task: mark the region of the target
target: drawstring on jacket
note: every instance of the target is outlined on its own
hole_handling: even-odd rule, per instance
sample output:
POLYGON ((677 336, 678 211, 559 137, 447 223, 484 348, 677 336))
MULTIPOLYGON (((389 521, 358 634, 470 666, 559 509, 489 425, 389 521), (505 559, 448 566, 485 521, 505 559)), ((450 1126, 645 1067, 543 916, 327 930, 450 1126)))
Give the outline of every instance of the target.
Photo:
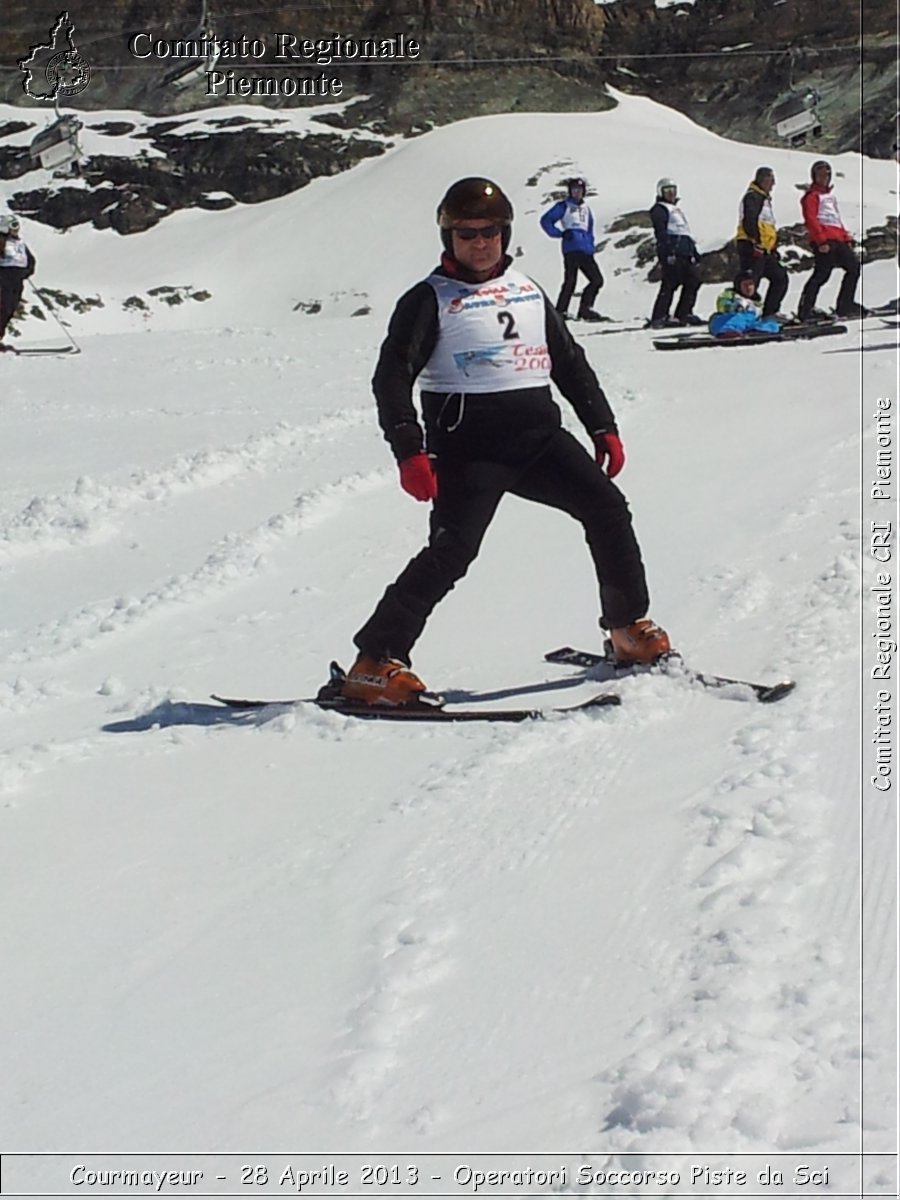
POLYGON ((446 427, 446 432, 451 433, 457 430, 460 426, 464 418, 466 397, 465 393, 449 393, 445 399, 438 416, 438 426, 445 412, 455 395, 459 400, 459 408, 457 417, 454 423, 446 427))

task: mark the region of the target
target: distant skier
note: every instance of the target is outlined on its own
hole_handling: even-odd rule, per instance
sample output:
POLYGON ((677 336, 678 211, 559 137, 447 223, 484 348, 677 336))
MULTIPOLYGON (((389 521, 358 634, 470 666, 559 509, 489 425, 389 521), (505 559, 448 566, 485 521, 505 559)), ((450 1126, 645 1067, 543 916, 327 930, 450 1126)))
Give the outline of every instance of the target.
POLYGON ((761 316, 755 276, 752 268, 738 273, 732 287, 724 289, 717 298, 716 313, 709 319, 709 330, 714 336, 725 338, 742 336, 748 333, 780 333, 781 323, 773 317, 761 316))
POLYGON ((20 302, 25 279, 32 275, 36 265, 34 256, 20 236, 19 220, 13 215, 0 215, 0 343, 20 302))
MULTIPOLYGON (((360 654, 341 686, 344 698, 367 703, 411 705, 426 687, 410 668, 410 653, 436 604, 464 577, 505 492, 562 510, 583 526, 600 587, 601 626, 609 631, 614 654, 620 663, 651 662, 669 650, 669 638, 646 615, 649 602, 643 565, 626 499, 611 480, 624 466, 624 451, 610 405, 583 353, 538 285, 511 267, 512 259, 505 252, 511 238, 512 206, 498 185, 485 178, 463 178, 449 188, 437 211, 444 251, 439 267, 400 298, 392 316, 373 379, 380 426, 398 462, 401 487, 419 501, 432 502, 429 542, 390 586, 354 640, 360 654), (561 425, 561 413, 550 393, 551 378, 570 403, 593 443, 593 455, 561 425), (423 429, 411 395, 417 376, 421 389, 423 429)), ((521 551, 539 558, 539 549, 532 544, 521 551)))
POLYGON ((662 178, 657 182, 656 201, 649 211, 656 238, 657 254, 662 274, 660 286, 651 314, 650 327, 656 329, 672 325, 703 325, 703 320, 692 313, 701 281, 698 269, 699 254, 685 215, 679 206, 677 184, 671 178, 662 178), (679 287, 681 291, 673 319, 669 315, 671 303, 679 287))
POLYGON ((556 203, 540 218, 541 228, 551 237, 561 239, 564 267, 564 279, 556 305, 557 310, 565 319, 574 292, 579 270, 586 276, 587 284, 581 296, 577 319, 596 322, 603 318, 592 309, 595 299, 604 282, 603 277, 594 257, 597 248, 594 239, 594 220, 592 210, 585 200, 587 188, 586 182, 581 176, 567 180, 567 198, 556 203))
POLYGON ((854 250, 854 239, 842 220, 831 181, 832 171, 829 163, 819 159, 811 168, 811 182, 800 201, 808 236, 815 255, 813 272, 802 291, 798 311, 799 320, 806 320, 822 314, 814 308, 820 288, 826 283, 835 268, 843 270, 844 275, 835 304, 836 317, 851 317, 864 316, 868 311, 854 299, 860 272, 860 262, 854 250))
POLYGON ((763 317, 776 317, 788 289, 788 274, 779 259, 777 249, 778 233, 772 205, 771 194, 776 182, 773 169, 765 166, 758 168, 741 201, 736 236, 740 271, 752 271, 757 286, 762 279, 769 281, 762 311, 763 317))

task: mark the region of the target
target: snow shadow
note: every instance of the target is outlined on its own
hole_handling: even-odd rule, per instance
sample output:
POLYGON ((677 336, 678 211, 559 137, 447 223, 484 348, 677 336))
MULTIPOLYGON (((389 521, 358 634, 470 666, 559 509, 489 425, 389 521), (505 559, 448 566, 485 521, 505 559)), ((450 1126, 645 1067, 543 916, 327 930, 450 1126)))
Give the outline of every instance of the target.
POLYGON ((260 710, 234 710, 215 704, 167 701, 160 703, 144 714, 103 725, 100 730, 111 733, 134 733, 179 726, 247 725, 260 723, 260 710))

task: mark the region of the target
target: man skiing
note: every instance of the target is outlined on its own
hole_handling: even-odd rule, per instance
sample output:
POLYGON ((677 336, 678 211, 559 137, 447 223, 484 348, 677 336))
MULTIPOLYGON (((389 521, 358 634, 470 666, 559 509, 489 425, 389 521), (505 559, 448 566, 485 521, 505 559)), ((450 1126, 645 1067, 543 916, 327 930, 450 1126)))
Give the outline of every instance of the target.
POLYGON ((466 573, 505 492, 560 509, 582 523, 599 582, 602 626, 609 631, 613 656, 622 664, 652 662, 670 650, 669 638, 646 615, 649 603, 643 564, 625 498, 612 481, 624 465, 624 452, 610 405, 583 353, 538 285, 512 268, 508 248, 514 210, 498 185, 485 178, 464 178, 449 188, 437 212, 444 250, 439 266, 400 299, 390 320, 373 379, 380 426, 398 462, 401 487, 419 501, 432 502, 429 542, 388 588, 354 641, 360 654, 342 684, 342 696, 355 702, 410 705, 426 687, 410 668, 410 653, 434 607, 466 573), (561 413, 550 394, 551 378, 570 403, 593 442, 593 457, 561 424, 561 413), (411 396, 418 377, 424 432, 411 396))
POLYGON ((769 281, 762 311, 763 318, 776 317, 788 288, 788 274, 779 259, 777 251, 778 233, 773 210, 771 195, 776 181, 773 169, 764 165, 758 168, 741 201, 736 236, 740 271, 752 271, 757 288, 762 279, 769 281))
POLYGON ((10 321, 15 313, 21 299, 25 279, 33 274, 35 267, 35 258, 20 236, 18 219, 13 215, 0 215, 0 340, 2 340, 10 321))
POLYGON ((557 310, 565 319, 573 295, 579 270, 585 275, 588 284, 582 292, 577 319, 596 322, 602 319, 593 309, 593 304, 604 281, 595 259, 594 220, 592 211, 586 200, 587 185, 582 177, 567 180, 567 198, 556 203, 540 218, 541 227, 550 237, 561 239, 564 267, 564 278, 556 305, 557 310))
POLYGON ((650 318, 650 327, 656 329, 672 325, 703 325, 703 320, 692 313, 701 281, 697 267, 699 254, 685 215, 679 206, 677 184, 671 178, 662 178, 657 183, 656 200, 649 212, 656 237, 657 253, 662 275, 660 286, 650 318), (681 292, 675 311, 674 320, 670 320, 669 311, 675 292, 680 288, 681 292))
POLYGON ((854 317, 867 315, 867 310, 854 299, 860 272, 860 264, 854 249, 854 239, 843 223, 831 182, 832 170, 827 162, 819 160, 811 168, 811 182, 801 200, 801 206, 808 236, 815 255, 813 272, 802 291, 798 311, 799 320, 807 320, 816 316, 815 303, 820 289, 829 278, 835 268, 842 269, 844 274, 835 305, 836 317, 854 317))

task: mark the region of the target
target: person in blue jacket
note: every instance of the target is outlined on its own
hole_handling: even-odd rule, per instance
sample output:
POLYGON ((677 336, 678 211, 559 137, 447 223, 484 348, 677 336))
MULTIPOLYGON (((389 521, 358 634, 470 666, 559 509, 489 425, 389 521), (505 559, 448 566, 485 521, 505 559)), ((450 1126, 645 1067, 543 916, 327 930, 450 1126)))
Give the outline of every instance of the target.
POLYGON ((540 218, 541 227, 549 236, 561 240, 564 266, 564 279, 555 307, 563 318, 568 318, 568 307, 575 289, 578 272, 582 272, 588 281, 582 293, 576 319, 595 321, 603 319, 593 309, 593 304, 604 281, 594 257, 597 248, 594 239, 594 220, 592 210, 585 200, 587 188, 586 182, 581 176, 567 180, 567 198, 556 203, 540 218))

